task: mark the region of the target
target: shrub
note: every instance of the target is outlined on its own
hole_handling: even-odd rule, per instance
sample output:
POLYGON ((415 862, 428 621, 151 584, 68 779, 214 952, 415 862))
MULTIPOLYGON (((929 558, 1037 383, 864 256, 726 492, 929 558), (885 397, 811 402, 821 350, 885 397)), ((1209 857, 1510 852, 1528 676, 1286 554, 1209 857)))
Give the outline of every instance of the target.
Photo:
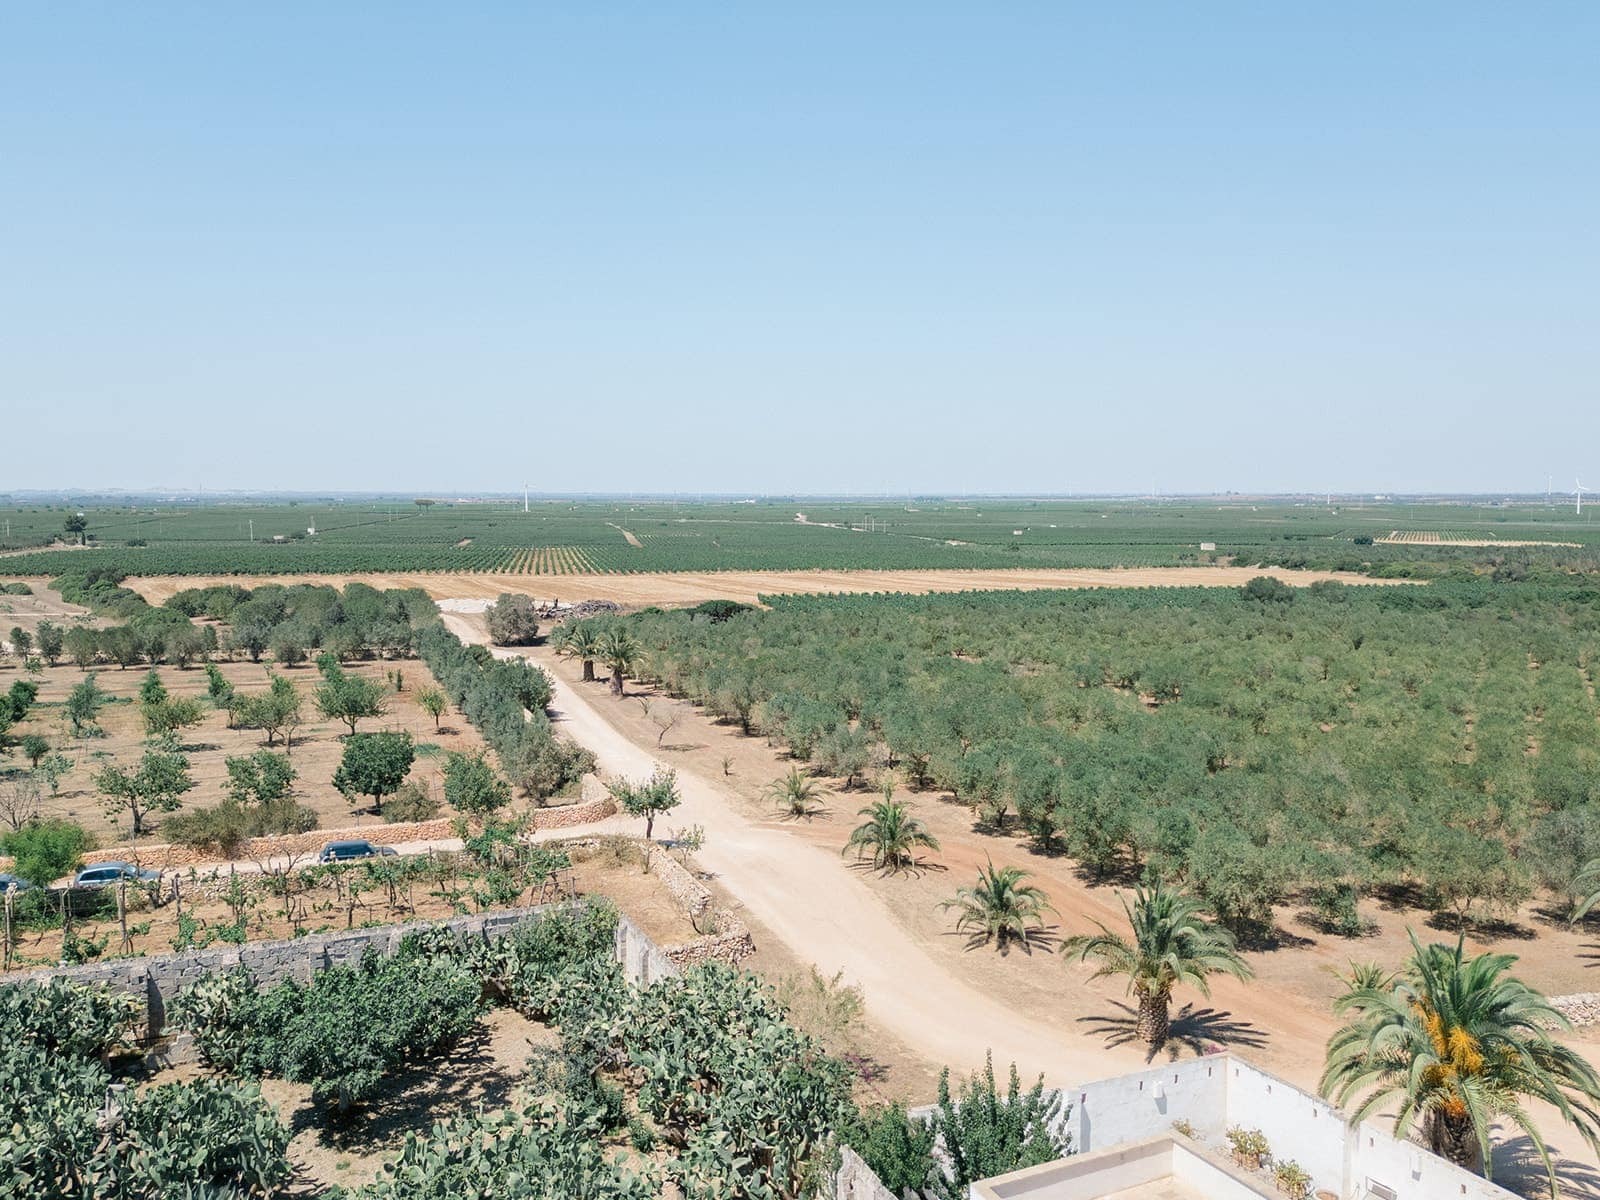
POLYGON ((212 849, 230 856, 236 855, 246 841, 252 838, 308 832, 318 827, 320 820, 316 810, 286 797, 256 805, 244 805, 229 797, 213 807, 192 810, 169 817, 163 826, 163 832, 171 841, 198 849, 212 849))
POLYGON ((460 812, 475 816, 483 816, 503 808, 511 799, 510 786, 498 775, 481 751, 475 754, 452 752, 448 755, 444 775, 444 798, 460 812))
POLYGON ((94 846, 94 840, 82 826, 66 819, 52 818, 31 823, 0 837, 0 849, 14 858, 13 873, 37 887, 42 888, 82 866, 83 854, 94 846))
POLYGON ((361 1200, 444 1200, 448 1197, 504 1196, 505 1200, 651 1200, 661 1194, 661 1185, 653 1170, 639 1176, 605 1155, 600 1140, 602 1129, 592 1115, 575 1110, 571 1103, 547 1101, 514 1108, 439 1121, 427 1134, 409 1133, 396 1162, 386 1165, 383 1177, 357 1193, 361 1200))
POLYGON ((469 972, 451 962, 381 957, 370 947, 357 966, 337 966, 319 972, 308 986, 290 980, 260 994, 247 990, 248 976, 237 975, 205 992, 187 991, 178 1009, 208 1058, 246 1074, 266 1074, 310 1085, 315 1099, 335 1103, 341 1114, 371 1097, 389 1073, 402 1066, 434 1057, 468 1031, 479 1019, 480 984, 469 972))
POLYGON ((1295 589, 1272 576, 1258 576, 1248 581, 1241 589, 1242 596, 1246 599, 1264 603, 1291 603, 1295 597, 1295 589))
POLYGON ((132 1046, 144 1005, 137 997, 100 987, 92 987, 54 978, 44 983, 30 982, 0 986, 0 1047, 24 1043, 48 1055, 100 1059, 132 1046))
POLYGON ((498 646, 531 645, 536 640, 539 630, 536 611, 531 598, 524 595, 507 593, 502 595, 486 610, 487 626, 491 641, 498 646))
POLYGON ((441 806, 425 780, 407 780, 383 807, 382 816, 386 823, 409 823, 429 820, 439 815, 441 806))
POLYGON ((246 968, 240 967, 230 971, 207 973, 172 1001, 168 1014, 177 1026, 192 1032, 202 1055, 212 1065, 231 1071, 249 1071, 251 1048, 258 996, 255 980, 246 968))
POLYGON ((126 1132, 133 1145, 122 1160, 125 1170, 136 1176, 164 1183, 163 1196, 175 1194, 164 1188, 211 1186, 229 1195, 266 1196, 273 1195, 292 1173, 287 1157, 290 1132, 254 1086, 200 1079, 192 1083, 161 1085, 133 1096, 125 1110, 126 1132))
POLYGON ((752 605, 725 599, 712 599, 703 602, 687 610, 690 618, 700 618, 714 624, 720 624, 741 613, 755 610, 752 605))
POLYGON ((924 1195, 936 1171, 934 1153, 935 1137, 932 1124, 925 1120, 910 1118, 903 1101, 869 1110, 845 1135, 844 1140, 856 1151, 893 1195, 924 1195))
POLYGON ((987 1059, 983 1072, 968 1079, 958 1098, 951 1095, 948 1068, 940 1076, 937 1107, 931 1117, 931 1129, 941 1143, 947 1159, 947 1171, 933 1175, 933 1191, 942 1200, 963 1200, 972 1181, 1047 1162, 1065 1155, 1070 1149, 1066 1136, 1056 1132, 1063 1115, 1059 1094, 1045 1092, 1042 1077, 1028 1092, 1022 1092, 1015 1064, 1011 1067, 1008 1087, 1004 1097, 998 1092, 991 1059, 987 1059))

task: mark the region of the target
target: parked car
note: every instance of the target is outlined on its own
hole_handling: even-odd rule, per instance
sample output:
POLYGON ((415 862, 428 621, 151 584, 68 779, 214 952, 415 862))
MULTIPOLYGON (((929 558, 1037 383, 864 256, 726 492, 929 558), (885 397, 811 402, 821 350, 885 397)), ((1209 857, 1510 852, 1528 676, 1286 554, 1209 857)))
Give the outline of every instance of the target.
POLYGON ((397 855, 397 851, 389 846, 376 846, 368 840, 344 840, 327 843, 318 854, 319 863, 326 864, 353 861, 374 857, 397 855))
POLYGON ((27 891, 34 886, 28 881, 9 873, 0 873, 0 892, 13 888, 18 892, 27 891))
POLYGON ((133 882, 154 882, 160 880, 160 872, 138 868, 126 862, 104 862, 90 865, 78 871, 73 882, 73 887, 101 887, 122 881, 133 882))

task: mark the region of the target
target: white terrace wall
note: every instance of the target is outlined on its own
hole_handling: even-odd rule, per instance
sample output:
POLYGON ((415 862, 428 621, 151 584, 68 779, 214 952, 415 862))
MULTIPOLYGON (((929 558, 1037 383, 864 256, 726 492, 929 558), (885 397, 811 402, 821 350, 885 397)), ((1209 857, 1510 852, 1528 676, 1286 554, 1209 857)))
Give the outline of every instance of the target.
POLYGON ((1164 1135, 1176 1121, 1187 1121, 1199 1138, 1220 1147, 1225 1129, 1233 1125, 1262 1131, 1276 1160, 1294 1159, 1311 1177, 1313 1190, 1324 1190, 1347 1200, 1361 1200, 1369 1180, 1393 1188, 1399 1200, 1511 1200, 1511 1193, 1404 1140, 1396 1139, 1389 1128, 1371 1122, 1353 1129, 1339 1111, 1331 1105, 1231 1055, 1213 1055, 1065 1089, 1062 1100, 1072 1107, 1063 1124, 1076 1153, 1091 1153, 1164 1135))
POLYGON ((1063 1106, 1071 1105, 1063 1124, 1075 1153, 1090 1153, 1105 1148, 1145 1140, 1168 1132, 1175 1121, 1186 1120, 1201 1137, 1220 1138, 1226 1123, 1226 1072, 1224 1058, 1210 1057, 1089 1083, 1063 1091, 1063 1106))
POLYGON ((1391 1128, 1369 1122, 1350 1132, 1350 1185, 1357 1199, 1365 1194, 1368 1181, 1393 1188, 1399 1200, 1513 1200, 1513 1194, 1480 1176, 1463 1170, 1416 1145, 1394 1137, 1391 1128))
POLYGON ((1347 1170, 1348 1144, 1355 1136, 1341 1113, 1334 1107, 1232 1056, 1226 1056, 1227 1091, 1226 1102, 1228 1124, 1262 1131, 1276 1161, 1295 1160, 1311 1177, 1313 1191, 1326 1190, 1342 1197, 1351 1194, 1347 1170))

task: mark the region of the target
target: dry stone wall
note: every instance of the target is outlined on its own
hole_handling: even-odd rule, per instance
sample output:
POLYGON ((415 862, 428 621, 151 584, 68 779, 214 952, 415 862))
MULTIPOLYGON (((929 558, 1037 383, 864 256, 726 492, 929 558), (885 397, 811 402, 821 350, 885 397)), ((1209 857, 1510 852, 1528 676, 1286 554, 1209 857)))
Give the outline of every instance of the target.
MULTIPOLYGON (((163 1032, 167 1004, 181 992, 208 974, 245 966, 263 988, 291 979, 307 983, 316 972, 335 966, 355 964, 370 949, 384 956, 393 955, 408 932, 441 924, 467 939, 497 940, 519 924, 561 906, 544 905, 451 918, 441 922, 421 921, 313 935, 289 940, 246 943, 238 946, 116 960, 36 971, 12 977, 7 982, 65 979, 92 986, 104 986, 141 998, 146 1004, 146 1038, 155 1039, 163 1032)), ((660 952, 651 944, 633 954, 638 962, 655 962, 648 951, 660 952)), ((633 928, 629 938, 649 941, 633 928)))
POLYGON ((1563 1014, 1575 1026, 1588 1026, 1600 1024, 1600 993, 1589 992, 1550 998, 1550 1004, 1563 1014))
MULTIPOLYGON (((753 936, 735 913, 720 909, 709 916, 711 932, 662 951, 682 968, 714 960, 736 965, 755 951, 753 936)), ((685 866, 659 846, 639 839, 628 839, 636 842, 642 852, 649 855, 650 869, 698 929, 701 921, 713 907, 714 896, 685 866)), ((572 839, 564 844, 572 846, 596 846, 602 844, 598 838, 572 839)))
MULTIPOLYGON (((377 845, 395 845, 412 842, 438 841, 453 837, 452 818, 435 818, 425 821, 315 830, 302 834, 270 836, 245 840, 240 849, 238 859, 264 859, 313 855, 331 840, 362 839, 377 845)), ((179 844, 159 843, 142 845, 111 847, 86 853, 84 862, 131 861, 149 870, 216 865, 218 858, 216 850, 198 849, 179 844)))
POLYGON ((853 1149, 844 1145, 840 1150, 841 1161, 833 1179, 830 1200, 899 1200, 883 1183, 853 1149))

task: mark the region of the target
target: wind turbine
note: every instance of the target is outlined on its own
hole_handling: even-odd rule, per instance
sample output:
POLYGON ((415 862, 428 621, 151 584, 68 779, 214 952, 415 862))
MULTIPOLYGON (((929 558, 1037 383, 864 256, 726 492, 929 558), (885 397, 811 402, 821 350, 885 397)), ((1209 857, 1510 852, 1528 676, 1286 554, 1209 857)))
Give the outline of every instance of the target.
POLYGON ((525 483, 524 492, 524 512, 529 513, 529 485, 525 483))
POLYGON ((1581 510, 1582 494, 1593 489, 1588 489, 1582 484, 1580 480, 1575 479, 1575 487, 1574 491, 1575 503, 1575 515, 1581 515, 1581 510))

